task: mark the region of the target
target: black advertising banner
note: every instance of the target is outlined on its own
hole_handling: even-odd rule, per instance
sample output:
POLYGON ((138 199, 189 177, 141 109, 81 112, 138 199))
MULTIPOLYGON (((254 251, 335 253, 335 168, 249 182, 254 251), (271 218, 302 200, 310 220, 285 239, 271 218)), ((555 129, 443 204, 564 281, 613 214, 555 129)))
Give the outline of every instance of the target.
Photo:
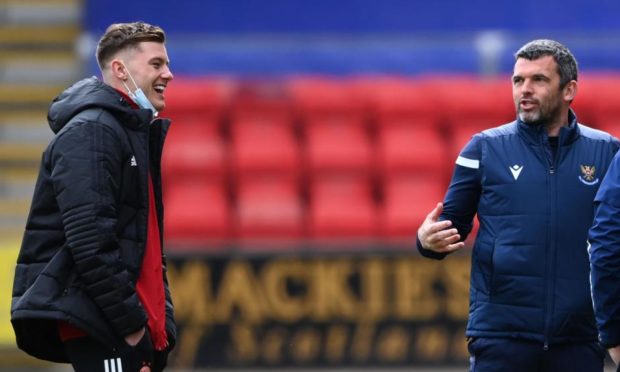
POLYGON ((169 278, 176 310, 176 318, 179 330, 177 346, 170 363, 177 368, 232 367, 402 366, 411 365, 424 366, 453 364, 466 365, 468 357, 464 332, 468 312, 469 256, 454 256, 440 262, 402 253, 380 255, 352 253, 296 256, 290 254, 280 255, 236 257, 170 257, 169 262, 169 278))

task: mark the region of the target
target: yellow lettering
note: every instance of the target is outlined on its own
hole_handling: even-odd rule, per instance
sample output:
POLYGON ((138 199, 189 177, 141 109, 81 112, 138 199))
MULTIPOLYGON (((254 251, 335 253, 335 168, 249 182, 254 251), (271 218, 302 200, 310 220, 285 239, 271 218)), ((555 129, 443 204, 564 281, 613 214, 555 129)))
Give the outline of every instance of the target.
POLYGON ((394 263, 395 267, 394 292, 395 290, 395 317, 408 320, 428 320, 440 313, 440 299, 433 289, 433 282, 439 278, 438 272, 440 263, 437 263, 430 260, 425 260, 422 264, 422 260, 402 259, 394 263))
POLYGON ((264 295, 249 263, 244 261, 231 261, 226 268, 222 277, 217 297, 216 307, 215 311, 216 317, 219 322, 229 322, 233 317, 236 308, 239 312, 240 319, 255 324, 264 320, 265 314, 267 307, 264 300, 264 295))
POLYGON ((451 318, 457 320, 466 320, 468 316, 469 310, 470 261, 469 257, 462 256, 445 262, 444 273, 446 292, 447 315, 451 318))
POLYGON ((291 322, 296 321, 305 316, 306 310, 306 305, 303 297, 306 291, 308 277, 307 270, 308 264, 297 260, 278 260, 269 262, 266 264, 261 273, 266 299, 270 305, 270 315, 276 320, 287 322, 291 322), (287 285, 304 286, 303 291, 294 296, 290 294, 287 285))
POLYGON ((258 347, 255 333, 251 325, 244 323, 236 324, 231 325, 231 345, 230 356, 232 361, 244 363, 255 361, 258 356, 258 347))
POLYGON ((365 321, 378 321, 386 316, 388 301, 386 297, 387 293, 386 286, 386 267, 384 261, 379 259, 368 259, 361 262, 360 277, 360 289, 362 301, 359 311, 359 318, 365 321))
POLYGON ((291 344, 291 354, 293 359, 297 362, 303 363, 311 361, 317 358, 320 349, 321 337, 320 333, 316 329, 310 328, 305 328, 296 333, 293 338, 291 344))
POLYGON ((168 264, 168 276, 172 299, 175 305, 175 319, 180 323, 184 322, 196 326, 201 326, 213 323, 214 319, 212 305, 211 277, 208 265, 203 262, 195 261, 189 261, 178 269, 173 264, 168 264))
POLYGON ((329 362, 336 363, 343 361, 344 357, 345 350, 347 345, 347 341, 348 335, 347 327, 342 325, 333 325, 328 328, 326 340, 326 357, 329 362))
POLYGON ((450 347, 450 340, 448 334, 444 329, 437 327, 426 327, 420 329, 414 346, 417 351, 417 354, 423 359, 429 361, 438 361, 446 357, 450 347))
POLYGON ((410 344, 409 340, 409 336, 402 326, 392 326, 382 331, 377 338, 377 354, 380 361, 387 362, 400 362, 405 360, 407 356, 408 345, 410 344))
POLYGON ((351 353, 352 359, 357 362, 363 362, 368 360, 371 354, 373 338, 375 331, 375 323, 359 323, 356 327, 352 340, 351 353))
POLYGON ((467 340, 465 336, 465 328, 463 327, 453 334, 452 339, 451 351, 451 355, 454 359, 463 360, 468 360, 469 356, 469 352, 467 346, 467 340))
POLYGON ((262 351, 262 356, 264 357, 265 361, 271 364, 277 364, 283 362, 283 351, 287 335, 287 330, 283 327, 277 327, 270 330, 265 334, 263 338, 262 351))
POLYGON ((348 280, 352 274, 352 265, 350 260, 319 260, 314 263, 312 273, 312 279, 308 299, 309 303, 312 308, 312 317, 318 321, 332 320, 335 318, 342 318, 351 320, 355 319, 356 315, 357 304, 349 285, 348 280))
POLYGON ((174 367, 179 368, 189 368, 194 366, 199 346, 203 337, 208 336, 208 330, 202 327, 189 326, 184 328, 182 332, 178 335, 177 344, 175 349, 176 353, 176 357, 174 359, 174 367))

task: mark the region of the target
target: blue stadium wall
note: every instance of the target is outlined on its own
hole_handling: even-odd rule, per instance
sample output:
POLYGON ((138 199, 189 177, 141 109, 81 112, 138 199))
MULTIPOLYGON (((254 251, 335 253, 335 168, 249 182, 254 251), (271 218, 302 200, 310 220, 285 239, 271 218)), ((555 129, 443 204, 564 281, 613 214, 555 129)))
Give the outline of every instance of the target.
POLYGON ((390 74, 459 73, 490 74, 511 71, 514 51, 526 41, 535 38, 554 38, 566 43, 579 58, 582 70, 611 70, 620 66, 620 2, 612 0, 580 1, 547 1, 525 0, 517 3, 491 0, 471 1, 344 0, 340 1, 271 0, 267 1, 244 0, 132 1, 86 1, 84 27, 93 35, 100 35, 108 24, 121 21, 143 20, 164 27, 170 35, 169 51, 176 72, 182 74, 278 75, 312 73, 335 74, 386 73, 390 74))

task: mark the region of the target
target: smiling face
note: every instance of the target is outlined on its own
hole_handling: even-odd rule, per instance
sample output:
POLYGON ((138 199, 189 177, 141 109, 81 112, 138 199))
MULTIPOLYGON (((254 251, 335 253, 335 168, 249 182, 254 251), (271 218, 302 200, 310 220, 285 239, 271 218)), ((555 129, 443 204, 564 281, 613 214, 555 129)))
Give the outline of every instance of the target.
POLYGON ((139 43, 134 47, 118 53, 110 63, 115 82, 110 85, 120 90, 126 91, 125 85, 133 92, 136 88, 133 81, 141 89, 157 111, 163 111, 165 107, 165 90, 169 82, 173 79, 173 75, 169 67, 169 60, 165 46, 163 43, 147 41, 139 43))
POLYGON ((515 64, 512 82, 513 99, 520 120, 530 125, 545 125, 551 132, 568 123, 568 108, 576 92, 576 81, 570 81, 564 87, 560 89, 560 77, 557 64, 552 56, 543 56, 533 60, 518 58, 515 64))

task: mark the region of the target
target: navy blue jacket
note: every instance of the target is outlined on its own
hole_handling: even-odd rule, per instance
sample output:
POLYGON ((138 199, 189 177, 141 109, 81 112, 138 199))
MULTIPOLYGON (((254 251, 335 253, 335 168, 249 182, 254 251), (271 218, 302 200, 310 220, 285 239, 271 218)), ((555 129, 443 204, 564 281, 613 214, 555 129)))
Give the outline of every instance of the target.
MULTIPOLYGON (((593 218, 593 201, 601 180, 619 146, 618 140, 608 134, 577 123, 574 113, 569 111, 569 126, 561 128, 555 157, 544 127, 530 125, 517 121, 479 133, 465 146, 457 160, 452 180, 444 201, 444 211, 440 218, 451 220, 464 239, 471 230, 473 217, 477 213, 480 224, 472 255, 469 319, 466 334, 471 337, 495 337, 518 338, 539 341, 547 345, 552 343, 596 340, 597 336, 588 282, 589 266, 586 247, 587 233, 593 218)), ((422 255, 434 258, 446 256, 422 249, 417 242, 422 255)))
POLYGON ((600 333, 600 341, 604 346, 609 347, 620 345, 620 156, 616 155, 600 187, 595 199, 596 212, 593 225, 589 232, 592 294, 597 323, 600 333))

